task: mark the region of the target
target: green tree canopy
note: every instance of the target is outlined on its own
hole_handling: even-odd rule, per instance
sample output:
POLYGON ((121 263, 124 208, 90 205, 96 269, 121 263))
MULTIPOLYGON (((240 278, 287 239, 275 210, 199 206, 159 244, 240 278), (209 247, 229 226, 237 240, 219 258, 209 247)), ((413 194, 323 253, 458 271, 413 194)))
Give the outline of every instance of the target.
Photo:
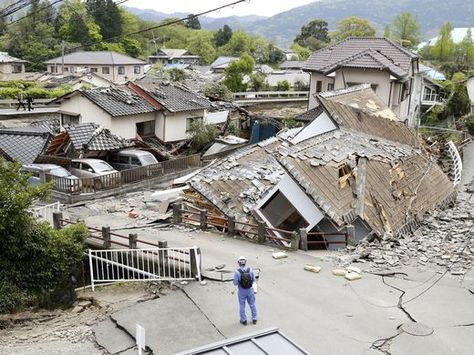
POLYGON ((432 52, 435 57, 440 60, 445 60, 450 58, 453 56, 455 49, 455 45, 453 41, 451 33, 453 28, 450 22, 448 22, 442 26, 436 43, 433 47, 432 52))
POLYGON ((188 28, 192 29, 199 30, 201 29, 201 25, 199 19, 192 14, 191 14, 187 16, 187 20, 185 22, 185 27, 188 28))
POLYGON ((307 24, 301 27, 300 33, 296 37, 294 41, 303 47, 306 47, 313 51, 325 47, 330 41, 328 33, 328 25, 326 21, 320 19, 316 19, 311 21, 307 24))
POLYGON ((353 16, 344 18, 337 23, 336 31, 331 34, 334 39, 338 41, 343 40, 349 37, 372 37, 376 35, 376 30, 371 24, 369 20, 353 16))
POLYGON ((473 41, 472 32, 469 27, 465 36, 461 42, 456 46, 455 54, 456 58, 456 62, 457 62, 459 66, 464 68, 467 73, 474 67, 474 45, 473 41))
POLYGON ((311 51, 307 48, 302 46, 297 43, 293 43, 290 48, 291 49, 295 52, 298 57, 298 60, 302 60, 301 61, 305 60, 311 55, 311 51))
POLYGON ((411 48, 415 47, 420 41, 420 26, 418 22, 418 19, 408 12, 404 12, 397 15, 392 25, 389 38, 399 41, 404 47, 411 48))
POLYGON ((53 230, 46 222, 38 222, 32 215, 30 210, 35 200, 44 198, 49 193, 49 185, 31 186, 28 181, 29 176, 21 172, 21 164, 15 163, 5 163, 0 157, 0 313, 14 311, 26 306, 52 306, 72 293, 74 286, 71 277, 77 273, 83 256, 85 239, 89 233, 84 225, 79 225, 58 231, 53 230))
POLYGON ((243 82, 244 75, 250 75, 252 72, 255 65, 254 59, 248 54, 244 53, 238 61, 234 61, 228 65, 224 72, 225 76, 224 83, 232 92, 236 92, 245 91, 247 88, 247 84, 243 82))
POLYGON ((121 14, 119 9, 116 3, 111 0, 86 0, 88 12, 93 18, 95 22, 100 28, 101 35, 105 39, 114 38, 120 36, 122 33, 122 29, 121 14))
POLYGON ((232 36, 232 30, 226 23, 221 30, 220 28, 215 34, 214 37, 214 41, 216 46, 219 47, 226 45, 230 40, 232 36))

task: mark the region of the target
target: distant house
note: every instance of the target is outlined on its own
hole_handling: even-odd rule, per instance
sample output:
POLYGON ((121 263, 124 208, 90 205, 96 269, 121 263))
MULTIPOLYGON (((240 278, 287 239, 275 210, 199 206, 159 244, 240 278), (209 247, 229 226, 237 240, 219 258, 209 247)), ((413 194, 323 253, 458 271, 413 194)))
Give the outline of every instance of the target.
POLYGON ((109 87, 87 90, 75 90, 52 101, 51 104, 59 104, 62 112, 68 112, 67 115, 63 113, 61 125, 74 125, 88 123, 95 123, 109 130, 113 134, 128 139, 135 138, 139 136, 155 133, 155 124, 160 113, 142 97, 125 87, 109 87))
POLYGON ((90 87, 90 88, 97 87, 106 87, 114 85, 114 83, 101 76, 94 73, 78 73, 54 74, 50 74, 46 73, 46 74, 37 78, 36 81, 40 83, 45 83, 44 87, 49 89, 58 87, 64 85, 68 85, 73 90, 85 88, 90 87))
POLYGON ((280 64, 280 69, 288 71, 301 71, 305 63, 305 61, 291 60, 287 60, 280 64))
POLYGON ((200 60, 200 56, 191 54, 187 50, 183 49, 172 49, 162 48, 157 51, 155 55, 149 56, 149 62, 153 64, 155 63, 159 63, 163 65, 174 64, 197 64, 200 60))
POLYGON ((144 67, 146 63, 138 59, 111 51, 80 51, 65 55, 64 58, 59 57, 46 61, 47 68, 47 72, 55 74, 58 73, 95 73, 116 84, 122 84, 130 80, 134 80, 140 77, 144 74, 144 67))
POLYGON ((192 124, 197 121, 206 122, 208 111, 210 107, 210 102, 205 98, 191 91, 183 86, 166 82, 139 85, 131 82, 127 86, 137 94, 144 98, 147 102, 158 110, 161 110, 156 122, 155 135, 163 142, 172 142, 184 140, 190 137, 189 132, 192 124))
POLYGON ((311 73, 309 109, 319 105, 314 95, 324 91, 330 91, 336 89, 341 89, 364 83, 370 84, 372 88, 388 107, 393 110, 400 120, 405 121, 412 127, 416 125, 416 116, 420 109, 420 94, 422 87, 421 79, 418 73, 418 55, 385 38, 366 37, 350 38, 314 52, 305 63, 303 70, 311 73))
POLYGON ((471 76, 467 81, 466 83, 468 94, 470 101, 470 113, 473 114, 474 114, 474 76, 471 76))
POLYGON ((220 57, 219 57, 212 63, 210 67, 210 71, 214 73, 222 73, 228 66, 231 62, 239 60, 241 58, 236 57, 232 57, 222 56, 220 57))
POLYGON ((0 73, 5 74, 9 74, 24 73, 25 71, 25 63, 27 63, 27 61, 10 56, 7 52, 0 52, 0 73))

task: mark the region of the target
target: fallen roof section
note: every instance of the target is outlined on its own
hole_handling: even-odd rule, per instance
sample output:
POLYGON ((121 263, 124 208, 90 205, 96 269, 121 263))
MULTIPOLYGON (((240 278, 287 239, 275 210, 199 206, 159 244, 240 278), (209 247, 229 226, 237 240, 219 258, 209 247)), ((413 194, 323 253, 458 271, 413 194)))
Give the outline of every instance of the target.
POLYGON ((179 353, 176 355, 197 355, 201 354, 226 355, 236 354, 257 355, 265 354, 272 355, 305 355, 310 353, 303 349, 278 330, 278 328, 270 328, 264 330, 238 337, 228 339, 211 344, 198 348, 179 353))

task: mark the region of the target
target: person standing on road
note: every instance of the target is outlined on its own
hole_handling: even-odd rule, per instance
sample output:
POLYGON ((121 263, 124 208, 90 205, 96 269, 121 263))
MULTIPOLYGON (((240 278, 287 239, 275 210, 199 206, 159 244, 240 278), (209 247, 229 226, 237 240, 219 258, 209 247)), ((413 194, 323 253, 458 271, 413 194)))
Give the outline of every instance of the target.
POLYGON ((235 271, 233 280, 233 284, 238 287, 239 310, 240 316, 240 323, 247 326, 246 306, 246 302, 248 303, 251 311, 253 325, 257 323, 257 312, 255 302, 255 295, 253 287, 252 287, 255 282, 255 274, 250 268, 246 266, 247 261, 244 256, 240 256, 237 261, 238 261, 239 268, 235 271))

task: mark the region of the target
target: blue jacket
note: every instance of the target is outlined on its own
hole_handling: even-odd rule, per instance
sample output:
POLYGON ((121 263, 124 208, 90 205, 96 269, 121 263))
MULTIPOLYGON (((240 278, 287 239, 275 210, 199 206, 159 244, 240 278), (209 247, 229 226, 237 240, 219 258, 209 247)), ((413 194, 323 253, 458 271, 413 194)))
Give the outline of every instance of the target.
MULTIPOLYGON (((247 289, 242 288, 240 284, 241 278, 241 273, 238 271, 241 270, 244 272, 247 270, 247 266, 239 267, 234 273, 233 284, 236 286, 238 286, 239 292, 244 291, 253 290, 253 288, 247 289)), ((252 269, 248 268, 250 269, 250 273, 249 271, 253 284, 256 280, 255 275, 252 269)))

